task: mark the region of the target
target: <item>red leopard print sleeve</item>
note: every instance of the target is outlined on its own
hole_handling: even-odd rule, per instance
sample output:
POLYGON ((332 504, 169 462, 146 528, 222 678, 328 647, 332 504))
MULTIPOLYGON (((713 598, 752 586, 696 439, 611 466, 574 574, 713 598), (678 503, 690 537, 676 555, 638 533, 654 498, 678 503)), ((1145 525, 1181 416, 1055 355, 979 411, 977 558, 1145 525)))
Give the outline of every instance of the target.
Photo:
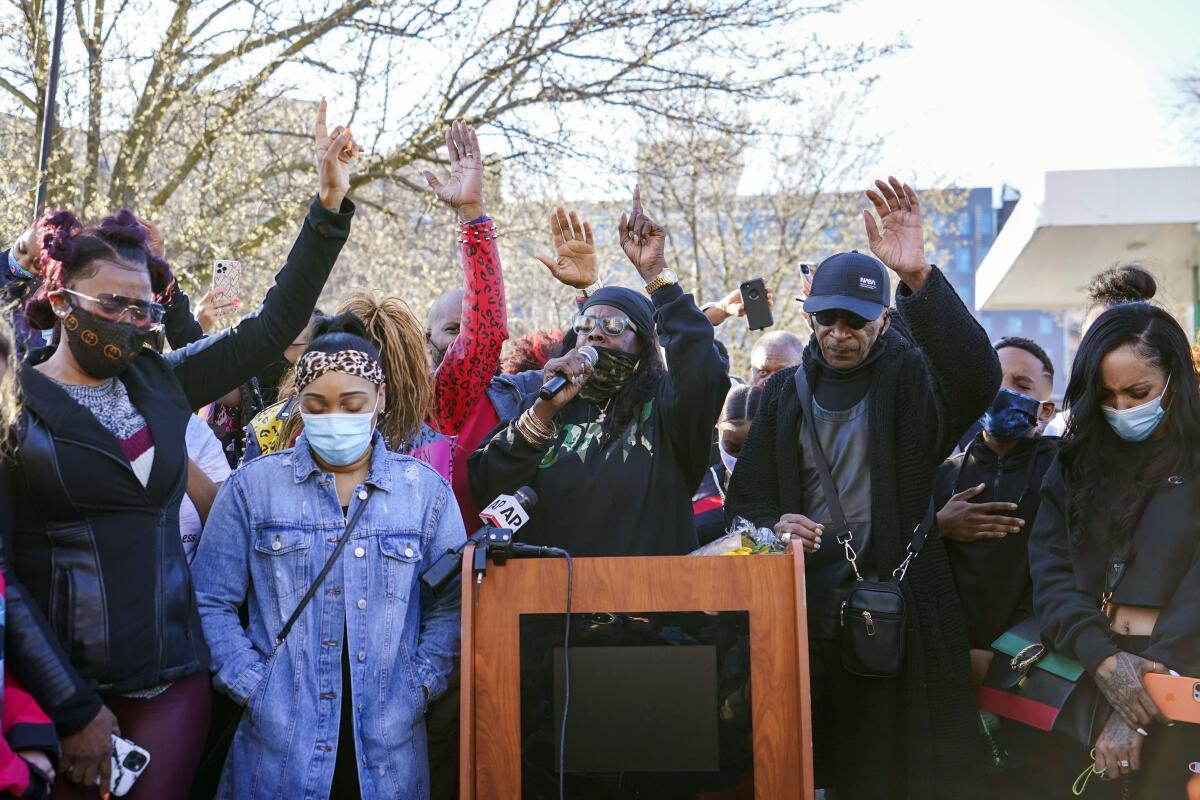
POLYGON ((486 217, 479 221, 459 226, 459 240, 462 244, 462 258, 465 275, 462 328, 435 372, 435 408, 433 426, 443 434, 456 435, 485 391, 496 371, 504 341, 508 339, 505 295, 494 223, 486 217))

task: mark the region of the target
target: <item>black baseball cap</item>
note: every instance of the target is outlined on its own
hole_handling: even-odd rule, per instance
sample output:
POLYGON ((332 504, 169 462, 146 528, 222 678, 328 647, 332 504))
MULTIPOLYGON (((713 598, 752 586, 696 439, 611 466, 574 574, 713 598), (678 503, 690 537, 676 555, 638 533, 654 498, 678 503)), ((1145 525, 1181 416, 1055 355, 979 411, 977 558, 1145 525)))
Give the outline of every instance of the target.
POLYGON ((819 266, 813 278, 811 289, 803 307, 806 313, 815 313, 828 310, 845 310, 871 321, 878 319, 886 308, 890 297, 890 279, 886 268, 875 258, 857 251, 834 254, 823 261, 819 266))

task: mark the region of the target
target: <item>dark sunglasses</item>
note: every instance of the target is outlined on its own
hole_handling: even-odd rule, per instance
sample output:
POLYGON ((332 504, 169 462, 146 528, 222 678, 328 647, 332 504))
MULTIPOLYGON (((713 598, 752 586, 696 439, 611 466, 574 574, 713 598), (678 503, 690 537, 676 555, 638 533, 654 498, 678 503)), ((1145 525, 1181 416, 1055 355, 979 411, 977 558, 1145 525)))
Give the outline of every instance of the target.
POLYGON ((92 296, 64 288, 58 291, 89 301, 94 304, 102 315, 114 321, 121 322, 127 321, 136 327, 149 330, 155 330, 162 325, 166 310, 161 304, 108 293, 92 296))
POLYGON ((840 316, 846 326, 853 330, 862 330, 870 321, 858 315, 848 311, 836 309, 815 312, 813 316, 819 324, 824 327, 834 327, 837 323, 840 316))
POLYGON ((615 316, 598 317, 580 314, 574 317, 573 328, 577 335, 585 335, 593 331, 598 323, 603 333, 608 336, 615 337, 621 335, 628 327, 636 331, 636 327, 627 317, 615 316))

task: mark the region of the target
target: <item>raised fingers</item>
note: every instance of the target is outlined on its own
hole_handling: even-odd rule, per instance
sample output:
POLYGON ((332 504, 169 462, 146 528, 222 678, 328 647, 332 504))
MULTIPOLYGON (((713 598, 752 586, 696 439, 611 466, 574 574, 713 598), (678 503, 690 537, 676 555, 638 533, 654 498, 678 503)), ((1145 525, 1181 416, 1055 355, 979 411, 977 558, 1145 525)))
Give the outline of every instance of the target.
POLYGON ((452 166, 458 163, 460 157, 458 147, 455 141, 453 134, 456 123, 452 123, 447 128, 445 134, 445 138, 449 160, 452 166))
POLYGON ((321 97, 314 123, 314 138, 318 141, 324 140, 328 136, 326 124, 327 112, 327 101, 325 97, 321 97))
POLYGON ((571 211, 569 217, 573 239, 583 241, 585 237, 580 221, 575 211, 571 211))
POLYGON ((632 202, 632 211, 635 216, 641 216, 642 210, 640 195, 640 183, 635 185, 632 202))
POLYGON ((589 245, 594 245, 593 235, 589 224, 587 221, 583 221, 584 240, 589 245))
POLYGON ((891 188, 897 199, 900 209, 908 211, 912 210, 908 195, 903 184, 893 176, 889 176, 889 183, 891 188))
POLYGON ((628 217, 623 211, 618 221, 618 227, 619 241, 623 243, 628 237, 629 232, 628 217))
POLYGON ((564 209, 560 207, 551 213, 551 226, 556 247, 562 244, 569 238, 567 231, 564 209))
POLYGON ((889 183, 876 179, 875 184, 886 203, 889 210, 894 211, 901 210, 900 202, 896 195, 896 193, 889 183))
POLYGON ((469 125, 465 125, 466 139, 466 143, 470 154, 481 159, 482 157, 478 139, 475 129, 469 125))

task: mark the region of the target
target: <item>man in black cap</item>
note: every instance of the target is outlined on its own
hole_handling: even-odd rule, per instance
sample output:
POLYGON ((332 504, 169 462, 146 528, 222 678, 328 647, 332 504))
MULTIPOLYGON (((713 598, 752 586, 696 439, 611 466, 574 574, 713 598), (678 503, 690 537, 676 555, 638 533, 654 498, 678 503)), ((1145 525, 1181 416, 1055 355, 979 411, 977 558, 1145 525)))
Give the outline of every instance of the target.
POLYGON ((933 473, 969 425, 985 411, 1001 382, 997 359, 987 337, 943 275, 925 260, 920 206, 914 190, 892 178, 867 193, 883 223, 880 230, 869 210, 863 213, 871 249, 882 262, 858 252, 836 254, 820 264, 804 307, 814 332, 800 366, 782 370, 769 379, 727 495, 727 519, 740 515, 805 547, 817 787, 836 787, 838 800, 967 797, 978 774, 974 706, 964 622, 946 552, 936 536, 930 537, 902 583, 908 617, 902 671, 896 679, 859 677, 843 667, 840 607, 860 574, 863 580, 890 579, 928 506, 933 473), (852 538, 847 543, 821 537, 833 520, 810 447, 801 436, 802 416, 796 378, 799 369, 811 390, 815 438, 828 464, 852 538), (901 278, 895 309, 911 338, 891 330, 889 276, 885 264, 901 278))

